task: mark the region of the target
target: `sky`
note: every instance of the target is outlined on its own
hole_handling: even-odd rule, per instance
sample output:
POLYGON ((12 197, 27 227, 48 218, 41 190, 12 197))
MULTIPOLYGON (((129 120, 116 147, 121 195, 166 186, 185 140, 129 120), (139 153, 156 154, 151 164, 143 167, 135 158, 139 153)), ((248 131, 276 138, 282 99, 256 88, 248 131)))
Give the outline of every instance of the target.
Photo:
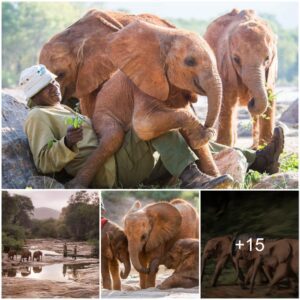
POLYGON ((63 207, 67 206, 67 200, 68 202, 70 196, 76 192, 72 191, 65 191, 67 190, 61 191, 55 191, 49 190, 45 191, 33 190, 12 190, 14 191, 9 191, 10 194, 16 194, 23 195, 28 197, 32 200, 34 207, 45 207, 54 209, 60 211, 63 207))
POLYGON ((155 0, 150 1, 146 0, 134 1, 122 1, 102 1, 104 9, 113 10, 122 8, 134 13, 152 13, 164 18, 194 18, 206 20, 211 20, 221 15, 230 11, 234 8, 245 9, 253 9, 258 13, 268 13, 276 16, 277 20, 286 28, 294 28, 298 27, 298 19, 299 9, 297 1, 241 1, 210 1, 198 0, 193 1, 189 0, 185 1, 155 0))

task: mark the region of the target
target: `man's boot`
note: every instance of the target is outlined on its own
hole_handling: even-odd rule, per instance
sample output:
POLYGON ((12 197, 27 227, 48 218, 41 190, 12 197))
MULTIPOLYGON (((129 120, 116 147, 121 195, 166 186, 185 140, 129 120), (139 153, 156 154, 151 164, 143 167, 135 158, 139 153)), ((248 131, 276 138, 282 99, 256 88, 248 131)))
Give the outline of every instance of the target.
POLYGON ((255 160, 248 168, 261 173, 265 172, 269 174, 273 174, 278 172, 280 164, 279 159, 280 154, 283 152, 284 146, 284 133, 282 127, 276 127, 273 134, 272 138, 269 144, 261 150, 256 151, 256 156, 255 160))
POLYGON ((229 175, 223 175, 218 177, 214 177, 207 175, 200 171, 195 163, 192 163, 186 167, 182 173, 179 177, 179 178, 182 182, 180 187, 183 188, 190 189, 188 188, 194 189, 192 188, 205 189, 224 189, 233 188, 234 184, 234 182, 233 178, 229 175))

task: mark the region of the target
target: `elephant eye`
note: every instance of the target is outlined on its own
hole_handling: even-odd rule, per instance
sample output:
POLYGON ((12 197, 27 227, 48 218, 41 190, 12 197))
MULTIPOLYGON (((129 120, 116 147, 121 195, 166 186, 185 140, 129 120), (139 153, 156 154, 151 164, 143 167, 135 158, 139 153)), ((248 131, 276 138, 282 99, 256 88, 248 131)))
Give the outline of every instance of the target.
POLYGON ((240 59, 238 56, 234 56, 233 59, 234 60, 236 64, 240 65, 241 64, 240 59))
POLYGON ((186 57, 184 61, 184 63, 188 66, 196 66, 197 63, 195 58, 190 56, 191 57, 186 57))
POLYGON ((141 239, 142 241, 146 239, 146 234, 143 234, 141 237, 141 239))
POLYGON ((57 75, 58 78, 60 79, 64 77, 65 75, 65 73, 63 72, 58 72, 57 75))

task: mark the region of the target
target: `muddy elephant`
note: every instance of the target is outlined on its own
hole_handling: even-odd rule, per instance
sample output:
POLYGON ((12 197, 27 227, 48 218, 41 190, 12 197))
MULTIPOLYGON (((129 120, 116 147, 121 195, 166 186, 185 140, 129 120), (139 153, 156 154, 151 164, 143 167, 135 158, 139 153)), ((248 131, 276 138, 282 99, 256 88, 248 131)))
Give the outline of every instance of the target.
POLYGON ((235 9, 229 13, 220 17, 211 23, 208 27, 204 37, 215 53, 218 65, 218 69, 223 82, 223 100, 219 120, 218 135, 217 142, 227 145, 233 146, 237 138, 237 110, 238 106, 247 106, 254 122, 253 129, 253 148, 266 143, 271 140, 274 127, 275 110, 274 87, 277 74, 277 39, 270 27, 266 22, 257 16, 253 10, 244 10, 240 11, 235 9))
POLYGON ((283 279, 286 278, 294 278, 298 283, 299 253, 299 241, 295 239, 282 239, 275 241, 265 241, 263 251, 257 251, 253 240, 252 251, 250 251, 250 244, 237 251, 236 257, 238 267, 240 259, 245 259, 252 262, 253 264, 250 275, 250 291, 253 292, 255 282, 255 278, 260 268, 262 268, 269 281, 269 287, 268 294, 272 292, 273 287, 283 279))
POLYGON ((33 262, 35 258, 37 262, 38 261, 42 260, 43 253, 41 252, 43 251, 38 251, 40 250, 36 251, 33 253, 32 261, 33 259, 33 262))
POLYGON ((218 73, 214 55, 204 39, 193 33, 182 30, 166 28, 139 21, 137 21, 114 33, 106 48, 108 56, 119 70, 105 83, 97 96, 95 108, 92 120, 94 129, 99 139, 99 146, 88 159, 85 164, 70 183, 70 187, 87 187, 101 166, 110 157, 121 147, 126 132, 132 128, 140 139, 148 141, 164 134, 171 130, 180 129, 190 146, 199 157, 199 167, 201 171, 213 176, 220 175, 207 144, 214 134, 213 126, 219 114, 222 94, 222 84, 218 73), (190 92, 208 95, 208 110, 204 127, 200 122, 192 110, 190 104, 190 92))
POLYGON ((128 249, 128 241, 123 229, 116 224, 110 221, 107 221, 101 230, 101 272, 103 283, 103 288, 108 289, 121 290, 121 281, 120 276, 123 280, 127 278, 130 272, 131 268, 131 264, 128 249), (119 273, 119 262, 124 263, 125 270, 119 273))
POLYGON ((166 279, 157 287, 160 289, 166 289, 180 287, 187 288, 191 288, 199 285, 199 239, 181 239, 177 241, 171 249, 166 255, 164 259, 164 264, 167 268, 171 269, 175 269, 172 275, 166 279))
POLYGON ((139 273, 140 277, 140 286, 142 289, 155 286, 156 273, 160 264, 164 264, 164 258, 173 246, 176 241, 183 238, 199 238, 199 218, 197 213, 193 207, 186 201, 181 199, 175 199, 170 202, 165 202, 150 204, 141 209, 141 202, 137 201, 124 217, 124 230, 128 240, 128 246, 131 260, 134 267, 139 273))
POLYGON ((219 277, 222 271, 226 265, 229 260, 236 271, 236 263, 232 255, 232 245, 233 237, 228 235, 228 236, 215 237, 207 241, 204 248, 201 261, 201 282, 203 279, 204 273, 207 261, 213 258, 216 259, 216 264, 213 276, 211 282, 211 286, 216 286, 219 277))
POLYGON ((13 260, 14 260, 14 257, 15 255, 17 260, 17 251, 15 250, 9 250, 8 253, 8 259, 13 260))
POLYGON ((27 249, 23 249, 21 252, 21 257, 20 261, 22 262, 25 261, 25 258, 28 262, 31 258, 32 260, 32 253, 27 249))
POLYGON ((79 20, 61 32, 52 37, 43 47, 40 53, 39 62, 43 64, 52 72, 58 76, 57 80, 60 84, 64 104, 68 104, 68 100, 73 97, 79 98, 82 113, 91 117, 94 108, 96 96, 102 85, 111 75, 116 69, 106 55, 105 50, 107 42, 110 38, 110 34, 136 20, 141 20, 158 25, 172 28, 174 26, 166 21, 153 15, 147 14, 134 15, 121 12, 105 12, 94 9, 88 12, 79 20))

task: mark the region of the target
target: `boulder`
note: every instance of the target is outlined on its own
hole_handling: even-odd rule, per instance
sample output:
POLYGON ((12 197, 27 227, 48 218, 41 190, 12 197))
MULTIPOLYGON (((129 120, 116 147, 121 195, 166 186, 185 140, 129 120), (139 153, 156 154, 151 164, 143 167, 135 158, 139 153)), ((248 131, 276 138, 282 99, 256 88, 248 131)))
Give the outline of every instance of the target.
POLYGON ((227 174, 231 175, 238 184, 240 187, 244 182, 248 166, 248 164, 244 155, 239 151, 232 148, 228 148, 214 155, 214 158, 221 174, 227 174))
POLYGON ((44 176, 37 176, 39 175, 35 167, 29 146, 28 141, 23 129, 23 126, 28 113, 28 109, 20 97, 14 97, 7 93, 2 93, 2 188, 7 189, 22 189, 29 187, 38 189, 51 188, 63 188, 63 185, 50 177, 44 176))
POLYGON ((255 189, 298 189, 298 173, 296 172, 288 172, 286 173, 278 173, 265 177, 258 183, 251 188, 255 189))
POLYGON ((279 120, 282 122, 286 123, 291 125, 298 124, 298 99, 296 99, 282 114, 279 120))

